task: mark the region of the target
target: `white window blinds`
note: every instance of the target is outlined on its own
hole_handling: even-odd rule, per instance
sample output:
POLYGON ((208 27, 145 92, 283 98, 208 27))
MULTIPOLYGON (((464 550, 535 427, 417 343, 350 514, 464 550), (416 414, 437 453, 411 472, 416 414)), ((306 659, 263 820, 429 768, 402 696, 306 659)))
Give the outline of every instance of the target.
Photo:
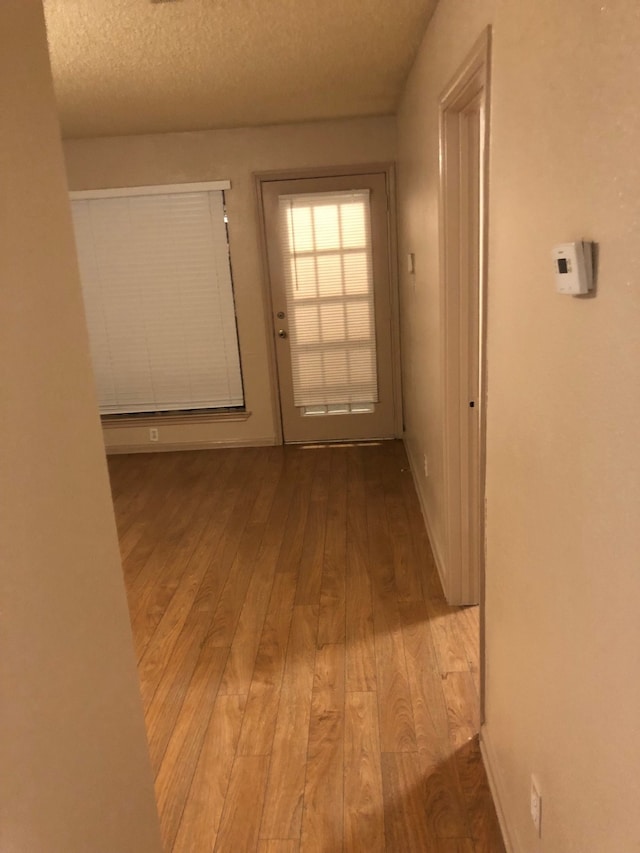
POLYGON ((157 194, 157 188, 149 188, 154 194, 72 200, 72 209, 91 350, 101 412, 105 414, 172 411, 242 406, 244 402, 222 192, 218 190, 157 194))
POLYGON ((281 196, 279 201, 294 397, 295 405, 301 407, 377 402, 378 397, 369 197, 368 189, 348 192, 305 194, 281 196))

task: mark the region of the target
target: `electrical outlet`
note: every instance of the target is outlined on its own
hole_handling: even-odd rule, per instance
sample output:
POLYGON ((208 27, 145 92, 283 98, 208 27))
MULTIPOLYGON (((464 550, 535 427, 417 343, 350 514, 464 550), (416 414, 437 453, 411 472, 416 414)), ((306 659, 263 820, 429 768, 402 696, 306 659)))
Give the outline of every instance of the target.
POLYGON ((423 459, 424 471, 425 477, 428 477, 429 475, 428 462, 428 458, 426 453, 425 452, 423 459))
POLYGON ((541 824, 542 812, 541 814, 542 803, 539 784, 532 774, 531 781, 530 804, 531 817, 537 831, 538 837, 541 837, 541 824))
POLYGON ((152 442, 157 442, 159 439, 159 432, 158 428, 150 428, 149 431, 149 440, 152 442))

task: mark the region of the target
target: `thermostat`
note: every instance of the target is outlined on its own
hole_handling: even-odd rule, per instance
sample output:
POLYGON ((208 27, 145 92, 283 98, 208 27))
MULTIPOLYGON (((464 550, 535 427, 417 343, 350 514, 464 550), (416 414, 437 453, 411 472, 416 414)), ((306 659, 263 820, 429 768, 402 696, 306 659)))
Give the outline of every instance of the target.
POLYGON ((577 295, 589 293, 593 286, 592 242, 580 241, 569 243, 560 244, 553 249, 557 292, 562 294, 577 295))

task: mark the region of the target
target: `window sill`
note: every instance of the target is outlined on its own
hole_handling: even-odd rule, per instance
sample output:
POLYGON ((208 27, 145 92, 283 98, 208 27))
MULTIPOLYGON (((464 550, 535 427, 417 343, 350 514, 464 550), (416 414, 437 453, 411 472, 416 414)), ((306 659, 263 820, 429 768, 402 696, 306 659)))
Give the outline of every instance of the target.
POLYGON ((218 413, 210 412, 187 414, 183 413, 177 414, 156 414, 137 416, 104 415, 100 417, 103 429, 111 429, 141 427, 158 427, 170 425, 181 425, 204 424, 224 422, 244 422, 248 420, 252 413, 248 411, 240 411, 238 412, 224 412, 218 413))

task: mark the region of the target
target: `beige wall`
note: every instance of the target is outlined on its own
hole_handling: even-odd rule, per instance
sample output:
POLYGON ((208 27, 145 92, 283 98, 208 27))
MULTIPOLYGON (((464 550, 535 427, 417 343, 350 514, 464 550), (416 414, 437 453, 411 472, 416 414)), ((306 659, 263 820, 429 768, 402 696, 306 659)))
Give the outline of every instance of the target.
MULTIPOLYGON (((159 446, 199 445, 204 446, 230 442, 246 444, 274 443, 277 429, 269 365, 269 352, 265 325, 263 276, 253 172, 309 167, 390 161, 395 159, 395 119, 385 117, 230 130, 65 141, 65 151, 70 189, 86 189, 230 179, 233 188, 226 193, 229 221, 229 232, 246 402, 252 417, 242 423, 177 426, 161 426, 159 446)), ((107 447, 139 445, 149 448, 147 427, 105 430, 107 447)))
POLYGON ((40 0, 3 0, 0 11, 0 370, 2 397, 0 423, 0 849, 5 853, 147 853, 160 850, 159 833, 103 449, 92 386, 79 283, 76 270, 62 156, 40 0))
POLYGON ((513 850, 552 853, 629 853, 640 850, 640 619, 637 612, 640 599, 640 284, 640 113, 636 86, 640 73, 640 16, 634 3, 541 0, 533 5, 501 0, 441 0, 409 81, 399 115, 400 252, 416 252, 416 292, 401 264, 406 405, 409 443, 415 459, 428 452, 432 475, 425 481, 416 467, 436 542, 442 543, 442 470, 437 203, 437 97, 485 25, 494 24, 488 331, 487 566, 487 722, 484 738, 513 850), (555 294, 549 251, 555 243, 589 237, 600 244, 597 298, 576 299, 555 294), (539 778, 543 797, 543 839, 537 841, 529 814, 530 773, 539 778))

